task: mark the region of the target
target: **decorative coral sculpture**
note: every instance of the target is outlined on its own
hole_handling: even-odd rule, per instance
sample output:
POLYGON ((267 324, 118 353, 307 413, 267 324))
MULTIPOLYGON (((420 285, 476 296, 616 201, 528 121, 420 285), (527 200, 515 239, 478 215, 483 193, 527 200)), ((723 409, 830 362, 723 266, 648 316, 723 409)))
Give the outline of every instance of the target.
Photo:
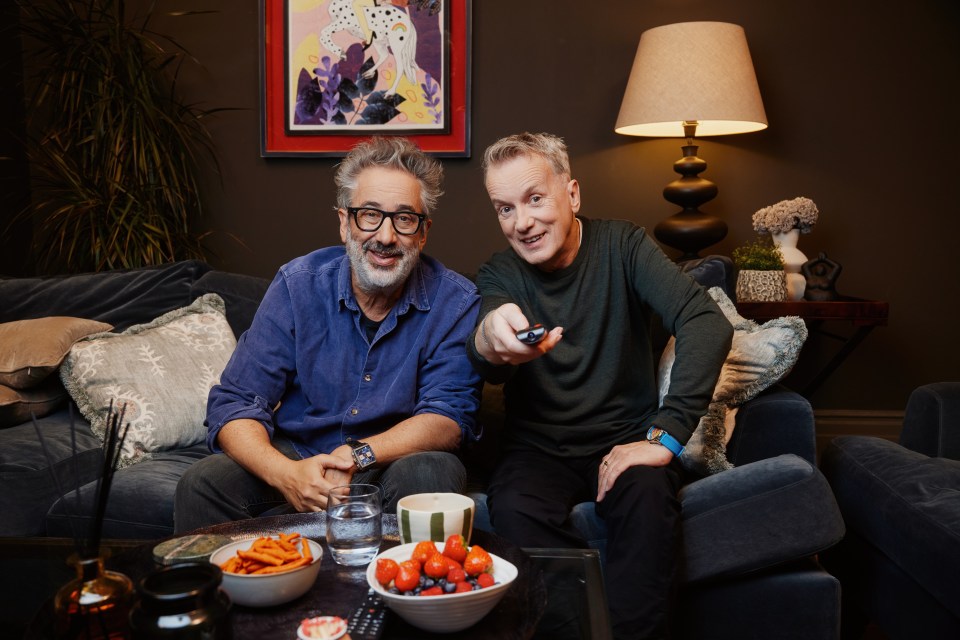
POLYGON ((784 200, 758 210, 752 217, 753 227, 756 232, 774 234, 785 233, 795 228, 805 234, 810 232, 817 222, 819 213, 817 206, 811 199, 804 197, 799 197, 789 200, 784 200))

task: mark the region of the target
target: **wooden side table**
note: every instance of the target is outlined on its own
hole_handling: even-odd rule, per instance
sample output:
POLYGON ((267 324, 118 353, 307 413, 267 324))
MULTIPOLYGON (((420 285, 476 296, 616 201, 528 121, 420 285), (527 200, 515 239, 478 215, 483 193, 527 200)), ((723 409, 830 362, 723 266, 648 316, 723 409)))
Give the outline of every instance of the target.
POLYGON ((760 322, 784 316, 798 316, 804 319, 810 331, 840 341, 840 347, 826 363, 799 392, 809 398, 876 326, 886 325, 889 311, 889 303, 844 296, 835 301, 823 302, 799 301, 777 302, 740 302, 735 305, 742 316, 760 322), (827 331, 824 326, 825 322, 836 322, 849 324, 854 329, 847 336, 827 331))

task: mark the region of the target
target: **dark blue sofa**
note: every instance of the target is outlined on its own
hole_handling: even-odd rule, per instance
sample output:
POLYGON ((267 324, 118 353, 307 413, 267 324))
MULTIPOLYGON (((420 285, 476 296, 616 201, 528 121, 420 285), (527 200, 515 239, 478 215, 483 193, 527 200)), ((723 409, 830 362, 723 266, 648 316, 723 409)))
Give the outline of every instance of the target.
POLYGON ((899 443, 867 436, 844 436, 833 439, 822 455, 821 466, 834 491, 849 531, 845 539, 823 557, 827 568, 840 578, 843 589, 844 638, 859 638, 867 622, 873 622, 892 640, 943 640, 960 638, 960 382, 941 382, 918 387, 909 398, 899 443))
MULTIPOLYGON (((732 638, 831 639, 839 634, 839 583, 816 564, 815 555, 837 543, 845 529, 827 482, 815 467, 814 420, 809 402, 792 391, 775 387, 741 407, 727 455, 737 468, 692 482, 683 489, 683 583, 678 638, 732 638)), ((184 262, 152 268, 46 279, 0 280, 0 322, 51 315, 86 317, 112 323, 119 330, 145 322, 211 291, 224 298, 229 324, 238 336, 250 323, 269 281, 217 271, 202 262, 184 262)), ((33 426, 26 423, 0 432, 0 536, 70 536, 71 529, 33 426)), ((186 450, 171 452, 117 471, 102 534, 109 538, 161 538, 173 534, 172 504, 176 482, 187 467, 208 452, 202 444, 186 450)), ((69 486, 79 469, 81 484, 95 481, 98 463, 94 453, 100 442, 77 414, 77 458, 70 458, 69 413, 66 408, 39 420, 62 485, 69 486)), ((481 415, 486 437, 465 451, 473 496, 478 502, 477 526, 490 529, 482 484, 496 458, 496 435, 503 423, 500 388, 486 387, 481 415)), ((732 289, 728 262, 708 261, 687 266, 702 284, 732 289)), ((605 530, 589 505, 581 505, 574 513, 589 544, 603 550, 605 530)))

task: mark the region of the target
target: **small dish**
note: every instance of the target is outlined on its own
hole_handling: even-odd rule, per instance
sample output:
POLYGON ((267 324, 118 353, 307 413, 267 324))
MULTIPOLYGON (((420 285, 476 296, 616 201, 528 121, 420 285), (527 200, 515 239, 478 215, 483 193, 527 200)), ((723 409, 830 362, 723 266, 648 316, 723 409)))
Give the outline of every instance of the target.
POLYGON ((297 632, 299 640, 335 640, 345 635, 347 628, 347 621, 342 618, 335 616, 320 616, 303 620, 298 628, 297 632))

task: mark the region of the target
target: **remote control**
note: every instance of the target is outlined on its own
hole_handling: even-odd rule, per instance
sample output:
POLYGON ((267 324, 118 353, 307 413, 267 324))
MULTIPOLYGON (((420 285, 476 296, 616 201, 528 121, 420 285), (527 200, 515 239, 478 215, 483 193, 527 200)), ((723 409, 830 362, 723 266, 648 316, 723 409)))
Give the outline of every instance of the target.
POLYGON ((541 341, 546 336, 546 330, 542 324, 536 324, 516 332, 516 335, 518 339, 528 345, 534 345, 541 341))
POLYGON ((347 631, 352 640, 378 640, 382 635, 387 608, 383 600, 371 589, 360 606, 351 614, 348 620, 347 631))

